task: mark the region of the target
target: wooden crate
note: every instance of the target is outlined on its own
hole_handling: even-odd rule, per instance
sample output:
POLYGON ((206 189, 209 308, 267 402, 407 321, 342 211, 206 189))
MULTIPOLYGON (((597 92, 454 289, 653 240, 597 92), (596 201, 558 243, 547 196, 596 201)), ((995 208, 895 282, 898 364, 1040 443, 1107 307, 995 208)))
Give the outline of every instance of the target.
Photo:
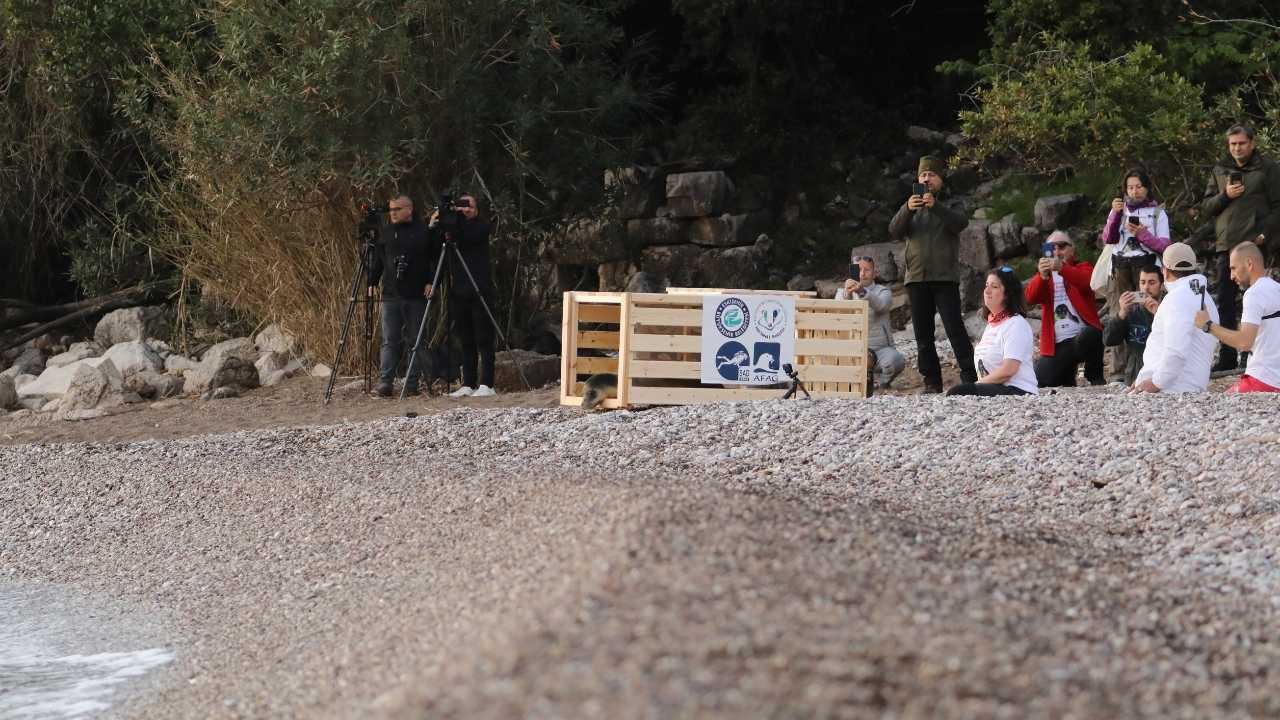
MULTIPOLYGON (((570 292, 564 293, 562 342, 561 404, 581 405, 584 381, 594 373, 614 373, 619 377, 618 398, 606 400, 602 407, 615 408, 642 405, 672 405, 737 400, 764 400, 780 398, 783 391, 773 388, 707 386, 700 382, 701 334, 703 295, 717 291, 700 289, 689 292, 658 294, 596 292, 570 292), (582 355, 586 350, 617 354, 614 358, 582 355)), ((813 397, 866 397, 868 309, 865 301, 839 301, 796 296, 795 368, 813 397)), ((725 290, 731 294, 771 294, 764 291, 725 290)))

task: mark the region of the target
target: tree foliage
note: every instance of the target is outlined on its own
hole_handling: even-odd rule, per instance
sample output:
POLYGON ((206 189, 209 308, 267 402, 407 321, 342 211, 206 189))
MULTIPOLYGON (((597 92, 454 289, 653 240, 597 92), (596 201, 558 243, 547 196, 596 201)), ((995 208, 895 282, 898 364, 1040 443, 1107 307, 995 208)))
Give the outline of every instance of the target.
MULTIPOLYGON (((173 161, 154 200, 171 221, 157 242, 193 282, 259 318, 282 320, 317 352, 332 350, 356 257, 354 239, 358 199, 408 193, 421 209, 445 189, 467 190, 488 201, 508 232, 496 241, 505 263, 523 249, 528 234, 551 226, 564 212, 598 197, 602 170, 617 161, 633 114, 644 102, 619 60, 627 51, 609 19, 617 4, 568 0, 475 0, 463 3, 434 0, 284 3, 261 0, 211 6, 202 15, 211 30, 196 56, 167 66, 152 87, 167 109, 151 124, 173 161)), ((495 275, 515 283, 515 267, 495 275)))

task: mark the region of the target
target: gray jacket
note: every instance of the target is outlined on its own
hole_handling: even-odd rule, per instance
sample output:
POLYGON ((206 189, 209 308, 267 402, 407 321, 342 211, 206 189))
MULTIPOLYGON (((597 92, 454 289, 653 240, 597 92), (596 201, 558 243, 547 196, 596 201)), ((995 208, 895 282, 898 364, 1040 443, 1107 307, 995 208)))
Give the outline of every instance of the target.
MULTIPOLYGON (((892 292, 889 287, 876 283, 865 288, 866 296, 859 298, 867 301, 870 309, 869 318, 869 333, 868 337, 869 347, 872 351, 893 345, 892 330, 890 319, 890 312, 892 308, 892 292)), ((836 291, 835 300, 853 299, 845 296, 845 291, 843 286, 836 291)))

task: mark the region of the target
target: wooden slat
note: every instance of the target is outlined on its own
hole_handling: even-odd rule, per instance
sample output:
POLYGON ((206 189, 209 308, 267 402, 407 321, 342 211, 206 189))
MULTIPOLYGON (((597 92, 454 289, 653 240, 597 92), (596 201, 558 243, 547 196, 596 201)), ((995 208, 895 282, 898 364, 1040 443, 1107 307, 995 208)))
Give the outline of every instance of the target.
POLYGON ((617 358, 585 357, 578 357, 576 360, 576 372, 580 374, 584 374, 588 375, 600 373, 617 373, 618 369, 619 363, 617 358))
POLYGON ((695 353, 700 356, 701 350, 701 337, 692 335, 655 335, 632 333, 630 349, 631 352, 684 352, 695 353))
POLYGON ((813 355, 855 357, 861 354, 865 354, 865 343, 860 339, 832 339, 816 337, 814 338, 797 338, 795 342, 795 355, 800 356, 809 356, 813 355))
POLYGON ((631 315, 634 310, 633 301, 629 295, 620 308, 620 324, 621 336, 619 345, 617 398, 621 407, 627 407, 629 403, 629 378, 631 358, 630 348, 633 335, 629 328, 633 328, 631 315))
POLYGON ((834 311, 846 311, 853 308, 861 307, 865 313, 868 305, 865 300, 842 300, 811 298, 797 298, 795 302, 797 311, 819 310, 834 311))
MULTIPOLYGON (((785 392, 785 389, 732 389, 632 387, 630 400, 633 405, 666 405, 689 404, 743 400, 780 400, 785 392)), ((847 393, 825 392, 816 392, 810 389, 811 395, 816 398, 859 398, 863 395, 858 392, 847 393)))
POLYGON ((632 309, 631 318, 632 322, 639 325, 680 326, 692 326, 701 327, 702 319, 702 310, 689 308, 665 308, 637 306, 632 309))
POLYGON ((624 299, 625 293, 617 292, 583 291, 572 291, 565 294, 572 297, 572 301, 578 303, 590 303, 613 304, 617 305, 622 303, 624 299))
POLYGON ((577 311, 579 322, 619 324, 621 305, 608 305, 579 303, 577 311))
POLYGON ((690 288, 670 287, 666 289, 668 294, 693 294, 697 295, 718 294, 743 295, 771 295, 813 298, 817 296, 816 291, 763 290, 735 289, 707 288, 690 288))
POLYGON ((569 395, 571 386, 576 376, 575 364, 577 359, 577 322, 576 313, 577 305, 570 291, 563 294, 562 320, 561 383, 561 402, 563 403, 569 395))
MULTIPOLYGON (((564 406, 573 406, 580 407, 584 398, 580 395, 565 395, 561 397, 560 404, 564 406)), ((608 398, 601 403, 600 407, 607 409, 618 409, 623 407, 618 398, 608 398)))
POLYGON ((610 331, 583 331, 577 333, 577 348, 584 348, 603 349, 616 350, 619 348, 619 333, 610 331))
POLYGON ((662 361, 649 361, 633 360, 630 367, 629 378, 638 378, 692 379, 697 381, 700 377, 700 364, 696 362, 662 361))
POLYGON ((796 324, 798 330, 823 330, 853 332, 858 332, 865 326, 866 320, 862 318, 860 313, 797 313, 796 324))

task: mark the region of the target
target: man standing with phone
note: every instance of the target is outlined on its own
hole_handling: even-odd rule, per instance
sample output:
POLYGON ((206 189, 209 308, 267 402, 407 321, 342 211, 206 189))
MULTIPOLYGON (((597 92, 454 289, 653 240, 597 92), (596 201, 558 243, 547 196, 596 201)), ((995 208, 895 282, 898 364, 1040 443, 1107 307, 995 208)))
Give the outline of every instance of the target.
MULTIPOLYGON (((1214 167, 1200 208, 1205 220, 1213 220, 1216 234, 1215 257, 1217 284, 1217 303, 1223 328, 1233 330, 1237 328, 1240 311, 1238 286, 1231 277, 1230 250, 1243 241, 1253 242, 1274 262, 1280 249, 1280 197, 1280 165, 1255 151, 1255 131, 1247 125, 1234 125, 1226 133, 1229 156, 1214 167)), ((1238 365, 1237 350, 1223 343, 1214 372, 1234 370, 1238 365)))
POLYGON ((911 308, 911 317, 918 349, 918 367, 925 384, 923 393, 942 393, 942 375, 934 338, 934 315, 940 315, 959 367, 962 382, 977 382, 972 345, 963 321, 959 288, 958 260, 959 234, 968 224, 967 214, 949 204, 943 193, 945 164, 934 156, 922 156, 919 162, 917 180, 912 193, 889 223, 889 234, 896 240, 905 240, 905 281, 911 308))

